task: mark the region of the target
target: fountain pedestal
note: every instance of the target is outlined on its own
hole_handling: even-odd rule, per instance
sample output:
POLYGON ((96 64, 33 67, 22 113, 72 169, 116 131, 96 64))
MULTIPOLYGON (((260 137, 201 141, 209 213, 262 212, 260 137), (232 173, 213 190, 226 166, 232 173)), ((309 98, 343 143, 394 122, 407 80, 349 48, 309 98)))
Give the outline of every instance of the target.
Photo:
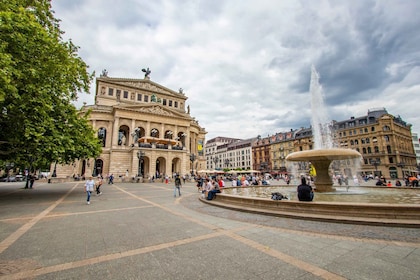
POLYGON ((316 171, 316 176, 315 181, 316 191, 319 192, 330 192, 335 191, 335 188, 331 187, 333 186, 333 182, 329 174, 329 167, 331 163, 331 160, 327 160, 321 161, 314 160, 310 162, 314 167, 316 171))
POLYGON ((316 171, 315 186, 317 192, 330 192, 336 190, 332 187, 333 183, 331 177, 329 173, 329 166, 333 160, 341 160, 348 159, 361 158, 361 154, 355 150, 347 149, 332 148, 330 149, 323 149, 309 150, 291 153, 286 158, 287 161, 304 162, 310 162, 314 167, 316 171))

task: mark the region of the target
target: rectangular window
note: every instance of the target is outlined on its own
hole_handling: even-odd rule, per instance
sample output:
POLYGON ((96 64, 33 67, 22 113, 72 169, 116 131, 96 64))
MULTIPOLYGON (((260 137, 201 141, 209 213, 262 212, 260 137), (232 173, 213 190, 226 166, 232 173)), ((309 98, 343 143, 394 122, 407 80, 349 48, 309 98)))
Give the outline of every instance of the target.
POLYGON ((142 94, 137 94, 137 101, 142 101, 142 94))
POLYGON ((121 90, 116 90, 116 94, 117 98, 119 98, 121 93, 121 90))
POLYGON ((109 88, 108 90, 108 94, 109 96, 113 96, 114 89, 113 88, 109 88))
POLYGON ((178 102, 176 101, 174 101, 174 107, 177 108, 178 108, 178 102))
POLYGON ((144 102, 149 102, 149 97, 150 96, 146 95, 144 97, 144 102))
POLYGON ((167 102, 167 100, 165 99, 163 99, 162 104, 166 106, 167 102))
POLYGON ((172 107, 172 100, 169 100, 169 106, 172 107))
POLYGON ((128 91, 124 91, 123 93, 123 97, 127 99, 128 99, 128 91))

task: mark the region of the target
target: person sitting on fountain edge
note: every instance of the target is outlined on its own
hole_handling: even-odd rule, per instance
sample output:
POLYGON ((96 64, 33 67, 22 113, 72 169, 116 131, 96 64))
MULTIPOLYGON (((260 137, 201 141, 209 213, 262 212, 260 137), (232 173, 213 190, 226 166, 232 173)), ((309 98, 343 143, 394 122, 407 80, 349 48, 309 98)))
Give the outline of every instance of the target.
POLYGON ((304 177, 301 178, 301 183, 297 188, 297 193, 299 201, 312 201, 314 197, 314 194, 311 186, 306 183, 306 178, 304 177))

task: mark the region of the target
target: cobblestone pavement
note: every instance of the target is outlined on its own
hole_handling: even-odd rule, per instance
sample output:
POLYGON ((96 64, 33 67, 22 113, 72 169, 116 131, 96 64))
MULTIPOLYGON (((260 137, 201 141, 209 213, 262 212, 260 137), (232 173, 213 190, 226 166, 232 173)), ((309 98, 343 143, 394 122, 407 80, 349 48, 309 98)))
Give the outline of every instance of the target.
POLYGON ((51 184, 38 180, 32 190, 23 189, 23 183, 0 183, 0 279, 206 279, 420 279, 420 229, 341 224, 299 220, 240 212, 212 206, 199 201, 196 187, 191 182, 182 187, 182 197, 174 197, 172 184, 146 183, 139 184, 121 183, 103 186, 103 196, 93 196, 90 206, 86 204, 83 182, 75 182, 51 184))

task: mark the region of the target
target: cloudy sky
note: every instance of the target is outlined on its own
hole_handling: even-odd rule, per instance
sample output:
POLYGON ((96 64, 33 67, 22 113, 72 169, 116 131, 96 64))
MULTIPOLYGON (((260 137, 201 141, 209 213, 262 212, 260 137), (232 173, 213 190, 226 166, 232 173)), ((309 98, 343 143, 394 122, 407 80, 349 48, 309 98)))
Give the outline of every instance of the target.
MULTIPOLYGON (((407 122, 413 125, 412 132, 420 133, 420 19, 418 15, 420 0, 355 0, 351 1, 273 0, 225 0, 152 0, 53 0, 52 5, 56 18, 60 19, 65 41, 70 39, 80 47, 79 54, 97 76, 106 68, 110 77, 143 78, 142 68, 151 68, 151 80, 176 91, 183 87, 191 113, 208 132, 206 139, 221 136, 247 139, 258 135, 265 136, 297 128, 310 126, 311 102, 309 87, 311 70, 311 64, 315 66, 319 74, 331 120, 343 120, 366 115, 369 109, 385 107, 390 114, 399 115, 407 122)), ((84 102, 94 104, 94 83, 90 94, 80 94, 78 107, 84 102)))

